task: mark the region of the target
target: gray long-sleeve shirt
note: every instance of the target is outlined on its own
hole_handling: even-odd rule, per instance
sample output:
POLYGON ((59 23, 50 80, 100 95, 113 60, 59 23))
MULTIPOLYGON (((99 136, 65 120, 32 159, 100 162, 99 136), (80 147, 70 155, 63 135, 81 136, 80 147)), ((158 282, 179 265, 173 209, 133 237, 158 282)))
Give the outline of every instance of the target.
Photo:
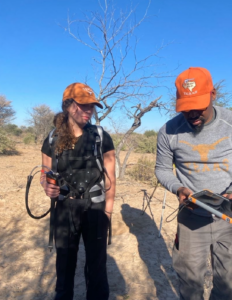
POLYGON ((231 186, 232 178, 232 111, 216 106, 216 118, 212 123, 205 125, 200 133, 195 134, 190 126, 181 113, 166 123, 160 130, 158 135, 157 156, 155 171, 157 177, 161 184, 170 191, 175 194, 179 188, 183 186, 188 188, 195 192, 205 189, 221 194, 232 190, 231 186), (176 169, 176 176, 174 175, 173 170, 174 164, 176 169))

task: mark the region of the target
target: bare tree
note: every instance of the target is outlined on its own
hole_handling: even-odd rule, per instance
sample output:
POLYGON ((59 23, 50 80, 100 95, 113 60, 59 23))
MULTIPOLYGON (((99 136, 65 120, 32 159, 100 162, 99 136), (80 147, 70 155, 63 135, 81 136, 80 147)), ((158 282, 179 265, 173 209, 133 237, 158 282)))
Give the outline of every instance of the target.
POLYGON ((12 107, 11 102, 12 101, 7 100, 5 96, 4 95, 0 95, 0 126, 1 128, 4 124, 8 123, 14 119, 15 113, 15 112, 12 107))
POLYGON ((120 148, 119 153, 117 156, 116 165, 116 176, 122 178, 124 177, 125 172, 127 164, 126 164, 129 157, 132 151, 136 148, 138 143, 138 139, 137 134, 133 134, 133 132, 124 139, 125 136, 129 129, 126 129, 125 118, 126 116, 121 117, 116 120, 110 116, 109 117, 110 121, 110 125, 113 130, 114 133, 113 138, 116 149, 120 148), (121 150, 125 150, 126 148, 127 152, 124 158, 123 163, 124 164, 121 164, 119 155, 121 150))
POLYGON ((215 103, 215 105, 221 106, 227 108, 231 110, 232 108, 232 93, 227 91, 226 92, 226 88, 225 79, 221 79, 223 80, 218 81, 214 86, 217 92, 215 103))
POLYGON ((30 117, 29 122, 33 127, 35 136, 35 140, 36 142, 40 142, 44 140, 52 128, 53 127, 53 123, 54 113, 50 108, 50 107, 44 104, 42 105, 33 107, 29 112, 30 117))
POLYGON ((130 154, 134 149, 136 145, 136 141, 134 141, 131 145, 125 157, 122 165, 121 166, 120 157, 120 153, 123 146, 126 142, 131 136, 134 131, 141 125, 141 120, 143 116, 154 108, 160 108, 160 106, 157 102, 161 99, 161 95, 153 101, 147 106, 143 108, 142 109, 141 104, 139 104, 135 107, 131 107, 135 109, 134 110, 133 112, 128 111, 128 114, 131 119, 133 119, 133 123, 131 126, 124 135, 119 144, 116 150, 116 158, 118 170, 118 174, 117 174, 120 179, 123 179, 125 172, 127 162, 130 154))
MULTIPOLYGON (((135 35, 136 31, 148 17, 148 12, 151 0, 149 0, 143 16, 138 21, 136 18, 136 8, 130 8, 128 12, 118 11, 114 6, 113 1, 107 0, 99 1, 99 11, 90 13, 82 19, 72 19, 68 16, 66 31, 79 43, 88 48, 96 55, 93 58, 93 68, 98 85, 98 90, 94 91, 99 101, 103 103, 104 109, 102 113, 96 112, 95 115, 96 124, 100 124, 112 111, 119 107, 127 110, 131 102, 136 106, 129 112, 128 110, 128 116, 133 119, 133 123, 130 128, 125 134, 117 148, 116 155, 119 171, 124 169, 125 165, 121 166, 119 155, 124 143, 141 124, 141 120, 144 115, 154 107, 161 107, 162 103, 157 104, 161 97, 155 97, 155 92, 162 78, 169 77, 163 73, 158 73, 156 63, 160 50, 165 46, 161 45, 155 52, 142 57, 138 55, 138 50, 139 41, 135 35)), ((126 161, 133 148, 131 147, 127 156, 126 161)), ((122 177, 125 171, 119 176, 122 177)))

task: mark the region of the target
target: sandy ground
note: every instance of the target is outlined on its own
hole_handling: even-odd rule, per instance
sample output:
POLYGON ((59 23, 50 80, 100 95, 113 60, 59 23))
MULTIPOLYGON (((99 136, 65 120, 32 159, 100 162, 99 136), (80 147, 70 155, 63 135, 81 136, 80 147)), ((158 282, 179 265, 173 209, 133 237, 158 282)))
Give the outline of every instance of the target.
MULTIPOLYGON (((150 207, 142 215, 143 194, 140 189, 145 189, 150 193, 154 190, 151 186, 133 181, 128 178, 126 181, 117 181, 117 190, 113 218, 112 216, 113 229, 112 245, 108 246, 108 260, 107 264, 110 288, 110 300, 123 300, 127 299, 140 300, 173 300, 178 299, 178 282, 176 274, 172 267, 171 260, 172 247, 176 229, 176 219, 169 223, 165 221, 167 216, 172 213, 177 206, 177 201, 175 196, 167 192, 165 212, 161 238, 159 235, 159 230, 164 189, 159 187, 153 197, 150 207)), ((41 155, 39 147, 19 145, 20 156, 0 156, 1 173, 0 192, 0 278, 0 299, 9 300, 13 299, 24 300, 41 300, 52 299, 55 283, 55 249, 50 253, 47 247, 48 242, 49 217, 39 220, 34 220, 28 216, 25 207, 25 193, 26 179, 33 167, 40 164, 41 155)), ((49 200, 45 195, 39 185, 39 175, 35 176, 30 193, 30 206, 35 214, 43 214, 49 207, 49 200)), ((83 273, 84 259, 84 247, 81 241, 78 263, 75 280, 75 299, 85 300, 85 286, 83 273)), ((131 155, 130 162, 136 162, 139 154, 131 155)), ((205 292, 207 300, 210 289, 209 283, 205 292)))

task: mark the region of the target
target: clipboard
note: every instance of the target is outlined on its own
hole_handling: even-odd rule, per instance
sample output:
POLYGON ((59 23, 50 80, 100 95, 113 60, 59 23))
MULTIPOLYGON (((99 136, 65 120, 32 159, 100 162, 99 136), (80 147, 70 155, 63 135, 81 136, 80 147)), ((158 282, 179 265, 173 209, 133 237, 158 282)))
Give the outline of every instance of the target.
POLYGON ((224 197, 221 195, 210 191, 205 189, 206 190, 204 190, 191 194, 187 200, 203 208, 209 212, 222 219, 227 222, 232 224, 232 218, 222 213, 213 207, 213 206, 217 207, 221 205, 223 201, 231 202, 230 201, 228 198, 224 197))

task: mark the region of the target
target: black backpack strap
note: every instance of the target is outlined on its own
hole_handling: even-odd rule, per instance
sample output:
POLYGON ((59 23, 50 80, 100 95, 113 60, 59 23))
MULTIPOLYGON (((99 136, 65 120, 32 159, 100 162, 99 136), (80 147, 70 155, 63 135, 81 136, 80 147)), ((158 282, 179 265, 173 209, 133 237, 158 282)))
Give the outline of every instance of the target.
POLYGON ((100 148, 99 146, 100 155, 103 162, 102 146, 103 140, 103 128, 101 126, 97 125, 96 124, 97 131, 99 135, 100 141, 100 148))
POLYGON ((110 219, 109 222, 109 232, 108 241, 108 245, 111 245, 112 241, 112 219, 110 219))
POLYGON ((108 189, 104 189, 104 192, 108 191, 111 187, 111 180, 109 176, 107 171, 104 166, 103 155, 102 151, 103 135, 103 128, 101 126, 97 126, 96 124, 97 131, 99 136, 99 138, 96 137, 96 144, 95 149, 99 148, 99 150, 102 163, 101 164, 98 158, 97 151, 93 154, 96 156, 96 161, 101 172, 103 171, 109 180, 110 184, 110 187, 108 189), (100 137, 100 141, 99 139, 100 137), (99 147, 98 146, 99 144, 99 147))
POLYGON ((54 135, 54 133, 56 129, 55 127, 54 129, 50 131, 49 136, 49 144, 51 148, 51 146, 53 141, 54 135))
MULTIPOLYGON (((103 135, 103 128, 100 126, 96 125, 97 130, 100 138, 100 145, 99 147, 100 155, 102 162, 102 168, 104 173, 105 173, 108 178, 110 182, 110 187, 106 190, 105 191, 109 190, 111 187, 111 181, 107 171, 104 166, 103 155, 102 151, 103 135)), ((112 233, 112 229, 111 218, 109 221, 109 232, 108 241, 108 245, 111 245, 112 233)), ((100 163, 98 158, 96 158, 97 164, 99 165, 100 163)), ((96 137, 96 144, 99 143, 99 142, 96 137)), ((97 152, 95 156, 97 157, 97 152)), ((97 145, 96 148, 97 150, 97 145)))
POLYGON ((54 134, 56 129, 55 127, 54 129, 50 131, 49 136, 49 143, 50 147, 52 150, 52 170, 55 172, 57 172, 57 166, 58 160, 55 150, 54 143, 55 145, 55 139, 58 137, 54 134))
POLYGON ((54 231, 55 215, 55 206, 56 198, 51 198, 50 216, 50 222, 49 235, 49 239, 48 248, 49 248, 51 252, 53 248, 53 241, 54 231))
MULTIPOLYGON (((48 247, 52 252, 53 246, 54 226, 55 218, 55 203, 57 199, 55 198, 51 198, 50 218, 49 239, 49 242, 48 247)), ((49 144, 52 150, 52 168, 53 172, 57 172, 57 166, 58 160, 55 151, 54 143, 55 139, 54 133, 55 133, 56 128, 55 128, 49 132, 49 144)))

